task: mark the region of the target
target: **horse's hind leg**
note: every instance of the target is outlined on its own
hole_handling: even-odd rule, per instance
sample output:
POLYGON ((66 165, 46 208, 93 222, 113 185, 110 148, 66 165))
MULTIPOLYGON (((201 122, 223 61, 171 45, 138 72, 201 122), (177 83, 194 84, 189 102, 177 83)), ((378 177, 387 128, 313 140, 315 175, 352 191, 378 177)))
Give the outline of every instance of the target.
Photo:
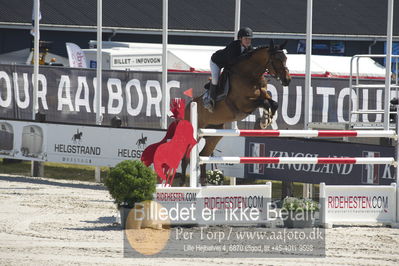
MULTIPOLYGON (((216 146, 222 137, 217 136, 213 136, 211 137, 207 137, 206 140, 206 144, 200 154, 200 156, 206 156, 204 157, 211 156, 216 146)), ((204 164, 203 163, 200 167, 200 181, 201 185, 205 185, 206 181, 206 165, 204 164)))
MULTIPOLYGON (((210 156, 218 143, 222 137, 205 137, 206 143, 203 149, 200 153, 200 156, 210 156)), ((189 158, 184 157, 181 162, 182 175, 181 178, 180 182, 180 186, 185 186, 186 180, 186 175, 187 167, 189 163, 189 158)), ((204 164, 200 165, 200 181, 201 185, 205 185, 206 181, 206 166, 207 165, 204 164)), ((223 128, 223 124, 222 127, 220 128, 223 128)))
POLYGON ((189 163, 189 158, 185 157, 184 156, 181 162, 181 168, 182 172, 181 175, 180 184, 178 185, 182 186, 185 186, 186 180, 186 174, 187 166, 189 163))

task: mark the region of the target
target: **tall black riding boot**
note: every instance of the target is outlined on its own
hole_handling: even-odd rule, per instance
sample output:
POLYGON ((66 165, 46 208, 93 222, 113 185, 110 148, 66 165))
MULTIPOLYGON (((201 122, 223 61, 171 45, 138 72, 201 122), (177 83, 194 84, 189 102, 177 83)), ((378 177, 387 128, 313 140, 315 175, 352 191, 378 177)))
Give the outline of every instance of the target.
POLYGON ((212 85, 214 84, 210 83, 209 92, 209 97, 208 101, 204 104, 204 106, 208 111, 212 113, 215 105, 216 99, 216 89, 217 85, 212 85))

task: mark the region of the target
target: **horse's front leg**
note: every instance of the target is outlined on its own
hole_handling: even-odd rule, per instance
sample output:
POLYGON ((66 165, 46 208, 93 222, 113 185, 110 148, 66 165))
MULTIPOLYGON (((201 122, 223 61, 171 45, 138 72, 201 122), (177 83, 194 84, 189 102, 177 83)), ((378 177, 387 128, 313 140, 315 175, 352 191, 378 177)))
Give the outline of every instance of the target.
POLYGON ((261 88, 261 91, 262 97, 260 97, 260 102, 259 104, 263 109, 262 117, 260 119, 260 126, 262 129, 266 129, 272 122, 274 116, 278 108, 278 103, 272 99, 270 94, 267 90, 266 88, 261 88))
MULTIPOLYGON (((203 148, 199 153, 200 156, 211 156, 217 144, 220 140, 223 137, 205 137, 206 142, 203 148)), ((186 175, 187 167, 189 163, 189 158, 185 157, 184 157, 181 162, 181 166, 182 174, 180 184, 180 186, 185 186, 186 184, 186 175)), ((206 181, 206 166, 207 165, 204 164, 200 165, 200 183, 201 185, 205 185, 206 181)), ((223 124, 219 125, 213 126, 211 128, 221 129, 223 128, 223 124)))

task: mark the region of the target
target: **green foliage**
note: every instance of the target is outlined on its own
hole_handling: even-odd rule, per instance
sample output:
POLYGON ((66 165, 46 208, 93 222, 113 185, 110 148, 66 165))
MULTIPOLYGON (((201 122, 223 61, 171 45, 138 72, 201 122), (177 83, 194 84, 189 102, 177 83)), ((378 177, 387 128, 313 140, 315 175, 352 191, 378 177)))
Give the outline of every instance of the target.
POLYGON ((144 165, 141 161, 126 160, 121 162, 114 167, 110 169, 109 173, 105 180, 105 184, 118 206, 126 206, 132 208, 136 202, 140 202, 146 200, 151 200, 155 191, 156 177, 156 173, 150 168, 144 165))
POLYGON ((319 202, 314 201, 311 199, 301 199, 293 197, 285 197, 283 201, 283 208, 289 211, 315 211, 319 210, 318 203, 319 202))
POLYGON ((220 185, 223 184, 224 179, 224 175, 222 171, 218 169, 214 169, 216 170, 210 170, 206 171, 206 182, 210 184, 216 185, 220 185))

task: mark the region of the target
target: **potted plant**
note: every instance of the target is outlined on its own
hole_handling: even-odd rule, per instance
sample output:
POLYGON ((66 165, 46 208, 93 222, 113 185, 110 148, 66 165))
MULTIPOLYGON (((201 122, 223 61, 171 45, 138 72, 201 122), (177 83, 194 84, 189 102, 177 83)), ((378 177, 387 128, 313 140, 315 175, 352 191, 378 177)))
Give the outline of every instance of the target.
POLYGON ((315 212, 319 210, 318 202, 314 201, 311 199, 302 199, 294 197, 284 197, 281 213, 282 213, 282 218, 284 222, 284 226, 290 228, 306 228, 313 227, 315 223, 315 212))
MULTIPOLYGON (((144 165, 141 161, 126 160, 119 163, 114 167, 110 169, 105 181, 105 185, 117 205, 121 215, 122 228, 126 228, 126 220, 130 212, 134 208, 143 208, 143 204, 137 204, 147 200, 152 200, 155 189, 157 174, 151 169, 144 165)), ((136 219, 139 217, 134 217, 137 223, 138 224, 132 225, 139 228, 141 219, 136 219)))
POLYGON ((215 170, 210 170, 206 171, 206 180, 207 184, 212 185, 222 185, 224 180, 224 175, 222 171, 218 169, 213 169, 215 170))

